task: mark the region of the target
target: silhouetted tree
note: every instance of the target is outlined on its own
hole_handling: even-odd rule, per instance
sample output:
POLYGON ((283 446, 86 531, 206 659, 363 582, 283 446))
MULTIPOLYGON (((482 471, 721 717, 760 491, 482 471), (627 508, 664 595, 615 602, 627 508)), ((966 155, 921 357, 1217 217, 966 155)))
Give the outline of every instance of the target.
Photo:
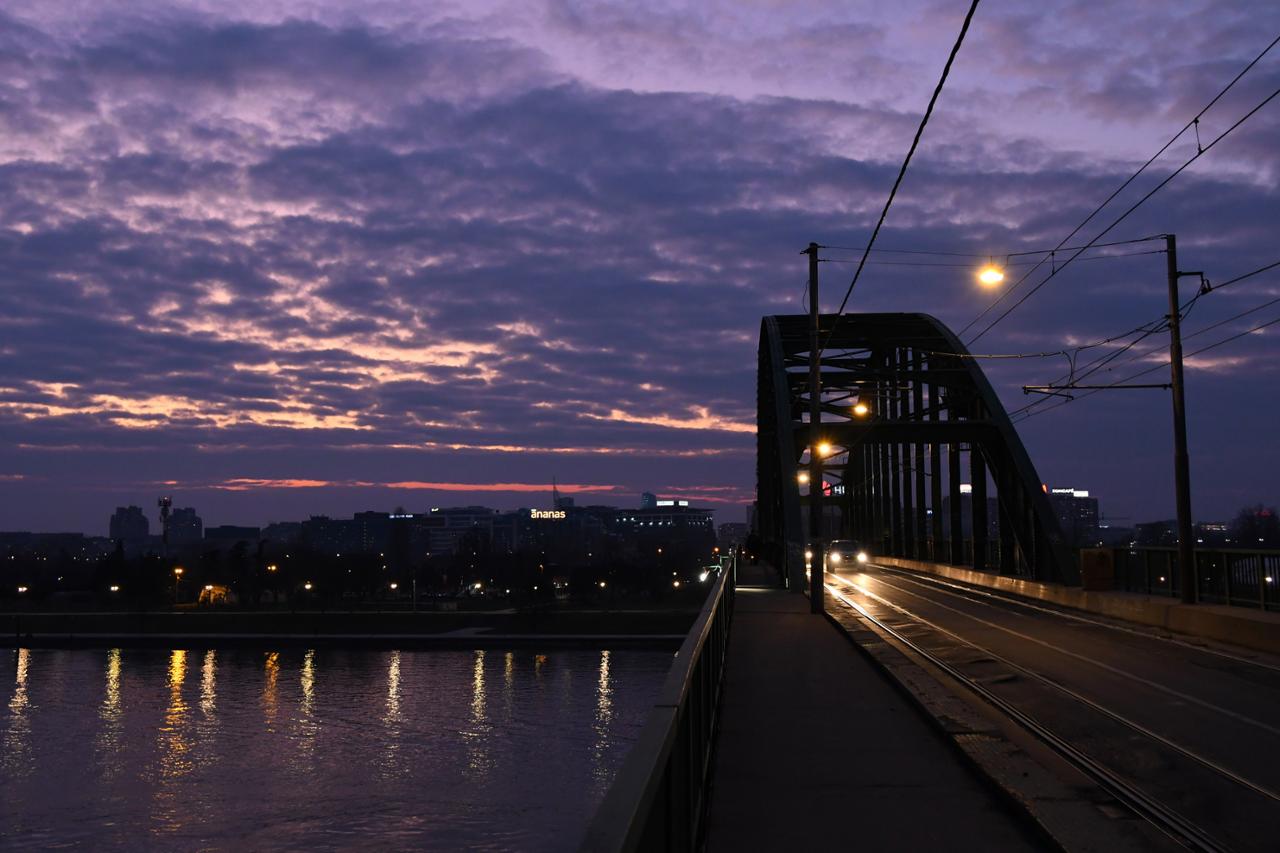
POLYGON ((1280 515, 1275 507, 1265 507, 1260 502, 1250 507, 1243 507, 1231 524, 1231 538, 1234 544, 1244 547, 1280 547, 1280 515))

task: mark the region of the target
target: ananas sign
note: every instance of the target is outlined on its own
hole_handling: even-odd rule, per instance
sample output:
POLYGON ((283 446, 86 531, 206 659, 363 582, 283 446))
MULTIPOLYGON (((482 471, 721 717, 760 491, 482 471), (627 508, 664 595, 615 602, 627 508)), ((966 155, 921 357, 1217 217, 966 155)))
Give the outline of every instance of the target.
POLYGON ((533 509, 531 512, 531 518, 535 520, 562 520, 566 518, 567 513, 563 510, 545 510, 533 509))

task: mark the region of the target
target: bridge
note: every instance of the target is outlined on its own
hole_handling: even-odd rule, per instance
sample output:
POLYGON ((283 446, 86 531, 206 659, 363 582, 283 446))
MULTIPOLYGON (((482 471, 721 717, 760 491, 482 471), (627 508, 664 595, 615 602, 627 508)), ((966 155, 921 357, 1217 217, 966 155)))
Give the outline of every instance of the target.
POLYGON ((1173 548, 1069 549, 1031 460, 980 367, 946 326, 924 314, 856 314, 820 317, 819 400, 810 399, 810 317, 766 316, 761 323, 758 384, 757 527, 763 545, 754 565, 741 561, 714 586, 641 735, 589 829, 583 850, 885 849, 1275 850, 1280 815, 1280 550, 1198 550, 1185 570, 1173 548), (871 555, 865 564, 837 565, 823 559, 822 541, 854 539, 871 555), (1182 585, 1191 584, 1196 603, 1183 603, 1182 585))

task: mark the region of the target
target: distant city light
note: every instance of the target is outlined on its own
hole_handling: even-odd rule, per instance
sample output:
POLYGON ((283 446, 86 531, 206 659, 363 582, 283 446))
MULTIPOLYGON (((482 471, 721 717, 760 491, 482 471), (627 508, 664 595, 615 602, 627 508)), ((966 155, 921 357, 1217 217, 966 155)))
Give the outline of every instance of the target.
POLYGON ((313 585, 310 581, 306 581, 303 586, 304 590, 310 591, 311 590, 313 585))
POLYGON ((398 587, 398 583, 394 582, 393 582, 389 584, 389 588, 392 590, 396 590, 398 587))
POLYGON ((115 592, 119 592, 121 588, 117 585, 111 585, 109 588, 110 591, 114 593, 115 592))
POLYGON ((18 586, 16 591, 20 594, 23 594, 29 591, 27 586, 18 586))

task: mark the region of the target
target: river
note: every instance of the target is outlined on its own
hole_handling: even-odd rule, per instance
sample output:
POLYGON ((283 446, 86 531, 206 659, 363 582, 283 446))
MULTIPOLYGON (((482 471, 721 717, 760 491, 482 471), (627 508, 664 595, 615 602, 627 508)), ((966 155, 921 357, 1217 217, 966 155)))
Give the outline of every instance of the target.
POLYGON ((239 649, 23 649, 5 651, 0 662, 0 845, 6 849, 177 850, 572 850, 642 724, 672 659, 670 652, 638 650, 397 651, 324 649, 255 651, 239 649))

